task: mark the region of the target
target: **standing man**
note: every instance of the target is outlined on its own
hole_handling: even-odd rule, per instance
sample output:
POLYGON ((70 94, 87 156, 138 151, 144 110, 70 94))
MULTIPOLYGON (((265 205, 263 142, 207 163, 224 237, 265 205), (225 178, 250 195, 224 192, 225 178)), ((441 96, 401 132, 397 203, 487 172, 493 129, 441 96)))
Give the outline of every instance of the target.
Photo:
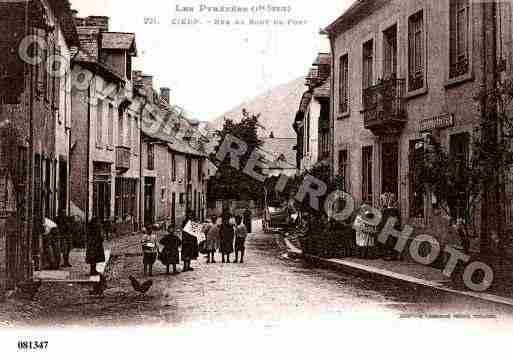
POLYGON ((250 233, 252 232, 252 213, 250 209, 248 208, 247 207, 243 213, 243 220, 245 226, 249 234, 250 233))

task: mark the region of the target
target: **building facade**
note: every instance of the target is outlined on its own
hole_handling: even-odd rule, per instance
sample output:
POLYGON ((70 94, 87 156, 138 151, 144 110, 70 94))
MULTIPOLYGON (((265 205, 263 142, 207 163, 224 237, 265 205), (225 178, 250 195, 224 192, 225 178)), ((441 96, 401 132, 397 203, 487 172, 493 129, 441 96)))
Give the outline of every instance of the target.
POLYGON ((206 215, 207 155, 198 146, 201 137, 197 131, 177 117, 170 107, 169 89, 162 88, 160 94, 155 91, 150 76, 137 75, 148 81, 141 83, 141 92, 147 100, 149 105, 143 113, 142 154, 142 176, 144 183, 141 214, 145 225, 157 224, 166 225, 173 224, 177 226, 181 225, 188 211, 192 212, 198 220, 205 221, 206 215))
POLYGON ((316 59, 306 78, 306 84, 307 89, 303 95, 295 119, 293 126, 298 136, 297 157, 297 165, 299 173, 311 170, 314 165, 320 161, 329 160, 330 148, 329 124, 330 112, 330 88, 331 58, 330 54, 324 53, 320 53, 316 59))
POLYGON ((427 138, 438 142, 453 155, 468 159, 471 149, 471 139, 475 129, 479 128, 482 110, 474 97, 484 88, 491 88, 489 79, 496 74, 501 77, 510 76, 513 64, 511 3, 505 2, 478 2, 467 0, 367 0, 356 2, 338 19, 325 29, 332 48, 332 65, 331 150, 330 157, 334 172, 345 177, 348 190, 359 203, 368 203, 378 207, 381 193, 394 193, 398 199, 403 221, 421 227, 429 226, 438 199, 428 193, 424 193, 415 178, 415 167, 422 160, 427 138), (491 44, 499 44, 490 56, 491 44))
POLYGON ((109 21, 108 17, 92 16, 87 18, 74 18, 82 47, 72 62, 74 83, 72 90, 73 126, 72 153, 72 204, 74 213, 85 219, 96 217, 112 224, 112 230, 117 234, 131 233, 139 228, 140 166, 140 132, 141 126, 140 115, 142 104, 133 95, 131 61, 137 52, 134 34, 109 32, 109 21))
POLYGON ((69 156, 71 117, 70 77, 69 65, 72 49, 78 45, 78 37, 73 24, 72 13, 68 1, 39 0, 24 2, 5 2, 0 5, 0 22, 7 33, 0 43, 0 49, 3 55, 0 64, 0 265, 0 287, 11 289, 19 282, 30 278, 33 271, 41 266, 42 256, 41 230, 43 218, 55 218, 60 211, 68 212, 69 200, 69 156))

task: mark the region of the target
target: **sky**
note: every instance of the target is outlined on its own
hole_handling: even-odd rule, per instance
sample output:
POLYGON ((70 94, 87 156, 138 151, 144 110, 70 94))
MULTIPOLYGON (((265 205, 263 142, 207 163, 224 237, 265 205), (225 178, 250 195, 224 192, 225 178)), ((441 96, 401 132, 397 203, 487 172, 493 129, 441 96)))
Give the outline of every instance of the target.
POLYGON ((143 0, 71 0, 72 7, 79 11, 79 16, 100 15, 110 17, 110 31, 135 32, 139 56, 134 61, 134 69, 154 76, 154 88, 167 87, 171 88, 171 103, 182 106, 193 117, 203 121, 212 120, 242 103, 276 86, 293 80, 306 74, 318 52, 329 52, 329 41, 318 32, 340 16, 354 0, 143 0), (206 7, 234 6, 247 7, 247 12, 215 12, 206 7), (271 24, 250 24, 250 20, 257 21, 269 20, 271 24), (183 19, 190 22, 200 21, 196 24, 172 23, 183 19), (229 24, 216 23, 216 20, 229 20, 229 24), (147 18, 156 19, 157 24, 151 24, 147 18), (192 7, 194 11, 177 11, 192 7), (282 24, 274 24, 274 20, 280 20, 282 24), (244 21, 243 26, 234 22, 238 21, 244 21))

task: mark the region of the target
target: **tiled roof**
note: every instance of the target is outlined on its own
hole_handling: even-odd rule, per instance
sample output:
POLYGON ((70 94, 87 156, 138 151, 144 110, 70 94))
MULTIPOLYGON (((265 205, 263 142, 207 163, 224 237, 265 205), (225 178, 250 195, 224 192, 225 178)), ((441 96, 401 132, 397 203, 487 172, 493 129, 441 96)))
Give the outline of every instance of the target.
POLYGON ((162 141, 167 143, 168 147, 173 151, 179 153, 186 154, 199 157, 207 157, 207 155, 193 148, 188 144, 184 141, 180 139, 172 134, 168 134, 163 131, 159 131, 153 132, 143 128, 142 132, 148 137, 162 141))
POLYGON ((79 49, 75 57, 73 58, 73 62, 78 63, 82 65, 101 76, 107 79, 117 82, 124 82, 123 78, 107 65, 102 63, 98 61, 92 56, 82 49, 79 49))
POLYGON ((329 98, 331 95, 331 77, 329 77, 321 86, 317 87, 314 91, 314 97, 320 97, 329 98))
POLYGON ((335 34, 343 31, 353 26, 376 10, 380 8, 391 0, 355 0, 355 2, 337 19, 325 28, 323 32, 330 34, 335 34))
POLYGON ((331 54, 327 53, 319 53, 319 54, 313 64, 314 65, 331 65, 331 54))
POLYGON ((136 57, 137 51, 135 41, 135 33, 107 32, 102 32, 102 49, 120 50, 124 50, 129 51, 136 57))

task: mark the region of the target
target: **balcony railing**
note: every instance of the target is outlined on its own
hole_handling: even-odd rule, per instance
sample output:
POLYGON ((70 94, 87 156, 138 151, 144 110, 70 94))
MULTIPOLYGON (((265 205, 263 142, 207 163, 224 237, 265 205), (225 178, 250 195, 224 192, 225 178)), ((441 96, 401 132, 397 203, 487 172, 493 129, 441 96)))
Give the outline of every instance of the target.
POLYGON ((364 127, 370 130, 377 135, 396 133, 401 131, 406 121, 405 92, 406 81, 403 79, 391 79, 378 82, 378 84, 368 88, 363 91, 363 99, 364 127))
POLYGON ((116 169, 122 171, 126 171, 130 169, 130 161, 131 149, 127 147, 121 146, 117 146, 116 149, 116 169))

